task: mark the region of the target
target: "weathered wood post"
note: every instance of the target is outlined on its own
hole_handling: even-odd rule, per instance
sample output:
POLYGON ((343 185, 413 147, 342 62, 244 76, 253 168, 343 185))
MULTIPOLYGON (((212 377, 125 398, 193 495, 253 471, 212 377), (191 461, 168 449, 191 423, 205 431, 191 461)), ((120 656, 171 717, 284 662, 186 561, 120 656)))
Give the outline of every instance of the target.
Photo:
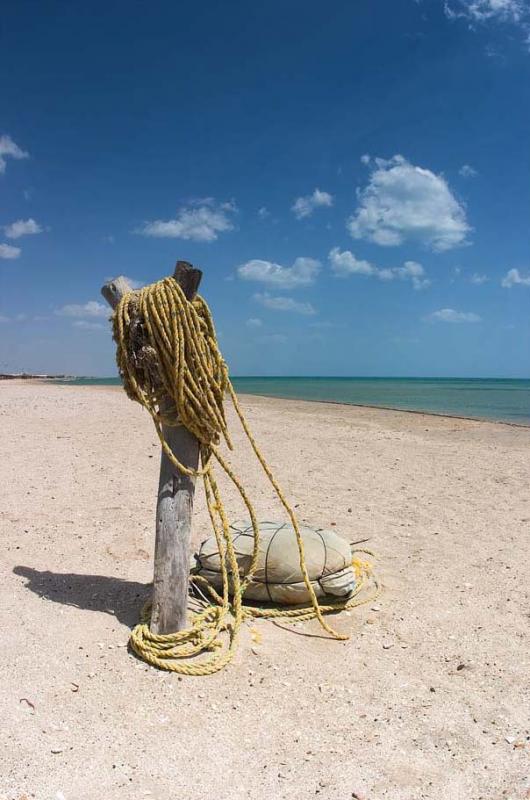
MULTIPOLYGON (((176 468, 162 449, 157 505, 153 599, 151 622, 150 628, 153 633, 160 634, 175 632, 186 628, 189 570, 189 562, 195 478, 183 474, 176 468)), ((163 426, 164 437, 174 456, 186 467, 197 470, 199 461, 199 441, 183 426, 163 426)), ((188 300, 193 300, 202 277, 202 271, 193 268, 188 262, 178 261, 173 276, 179 284, 188 300)), ((114 310, 120 300, 131 288, 125 278, 121 276, 103 285, 101 292, 114 310)))

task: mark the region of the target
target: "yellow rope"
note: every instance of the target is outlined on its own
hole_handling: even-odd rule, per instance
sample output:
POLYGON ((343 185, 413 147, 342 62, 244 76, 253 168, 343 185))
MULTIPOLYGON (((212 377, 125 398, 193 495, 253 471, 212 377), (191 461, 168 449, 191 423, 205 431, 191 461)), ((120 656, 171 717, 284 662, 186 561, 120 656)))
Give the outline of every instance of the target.
POLYGON ((117 362, 128 396, 142 404, 150 413, 163 449, 176 468, 185 475, 202 476, 209 513, 220 554, 223 583, 222 597, 201 575, 190 576, 191 583, 206 590, 212 601, 193 614, 191 626, 185 630, 165 635, 153 634, 149 628, 150 608, 144 608, 141 621, 132 632, 130 642, 133 649, 146 662, 163 669, 187 675, 208 675, 222 669, 233 656, 242 624, 247 618, 284 618, 290 621, 317 618, 325 631, 335 639, 343 640, 349 637, 336 631, 325 620, 324 615, 349 609, 374 599, 380 590, 368 562, 356 556, 352 561, 357 577, 356 590, 347 600, 325 605, 319 604, 306 567, 303 542, 295 515, 252 435, 228 376, 227 366, 220 352, 209 307, 199 295, 190 303, 174 278, 166 278, 140 290, 126 294, 116 308, 113 324, 117 350, 117 362), (222 438, 232 450, 224 409, 224 401, 227 391, 253 450, 293 526, 299 550, 301 571, 312 605, 295 608, 257 608, 243 604, 243 597, 257 567, 259 540, 259 527, 252 504, 241 482, 218 448, 222 438), (214 459, 235 485, 249 513, 254 535, 253 555, 247 575, 241 580, 227 517, 213 470, 214 459), (180 463, 165 441, 162 425, 183 424, 200 442, 201 468, 195 471, 180 463), (139 356, 133 346, 140 323, 143 346, 139 356), (368 597, 360 598, 359 594, 370 579, 375 591, 368 597), (208 651, 218 651, 206 659, 194 660, 195 656, 208 651), (229 573, 232 581, 232 598, 228 597, 229 573), (228 645, 224 646, 223 633, 227 633, 228 645))

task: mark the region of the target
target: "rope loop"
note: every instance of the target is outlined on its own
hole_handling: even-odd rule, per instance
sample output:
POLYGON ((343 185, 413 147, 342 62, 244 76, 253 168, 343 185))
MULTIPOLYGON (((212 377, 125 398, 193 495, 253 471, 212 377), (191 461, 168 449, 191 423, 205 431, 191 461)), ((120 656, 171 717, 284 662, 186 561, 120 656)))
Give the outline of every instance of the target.
POLYGON ((186 630, 164 635, 153 634, 149 629, 150 605, 143 607, 140 623, 131 632, 130 647, 146 662, 161 669, 187 675, 210 675, 224 667, 232 660, 243 622, 252 619, 284 619, 290 621, 317 619, 324 630, 334 639, 345 640, 349 636, 333 630, 324 617, 372 601, 381 589, 372 574, 370 563, 354 554, 353 564, 357 578, 356 590, 349 598, 325 605, 319 604, 307 570, 303 541, 296 516, 253 436, 229 379, 227 366, 219 349, 211 313, 204 299, 197 295, 190 303, 174 278, 169 277, 138 290, 127 293, 118 304, 113 319, 113 330, 117 348, 117 364, 127 395, 147 409, 152 418, 163 449, 177 470, 184 474, 202 478, 210 519, 221 557, 223 584, 222 597, 203 577, 191 575, 190 584, 203 598, 199 611, 191 612, 191 625, 186 630), (311 603, 303 607, 258 608, 243 604, 244 593, 256 570, 259 550, 259 526, 252 503, 239 477, 220 451, 221 441, 232 451, 224 404, 227 393, 255 455, 293 526, 298 546, 301 570, 311 603), (215 462, 237 489, 248 511, 254 534, 253 554, 247 575, 241 579, 226 512, 214 472, 215 462), (180 463, 164 439, 163 426, 184 425, 200 442, 200 469, 192 470, 180 463), (369 597, 358 597, 369 581, 374 589, 369 597), (195 657, 205 653, 214 653, 200 660, 195 657), (230 573, 232 597, 228 592, 230 573))

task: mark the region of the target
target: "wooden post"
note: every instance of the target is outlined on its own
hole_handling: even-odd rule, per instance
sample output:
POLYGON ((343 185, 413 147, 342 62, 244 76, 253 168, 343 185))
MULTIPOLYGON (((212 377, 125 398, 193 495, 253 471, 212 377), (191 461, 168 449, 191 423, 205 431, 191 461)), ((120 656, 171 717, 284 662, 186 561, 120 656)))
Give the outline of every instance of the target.
MULTIPOLYGON (((168 456, 162 451, 157 505, 152 614, 150 627, 152 632, 158 634, 172 633, 184 629, 187 624, 187 607, 189 572, 189 562, 195 478, 184 475, 174 467, 168 456)), ((174 456, 186 467, 197 470, 199 461, 199 441, 183 426, 173 427, 163 426, 164 437, 174 456)), ((202 271, 193 268, 188 262, 178 261, 173 276, 179 284, 188 300, 193 299, 202 277, 202 271)), ((122 296, 131 289, 125 278, 119 277, 102 286, 101 293, 114 309, 122 296)))

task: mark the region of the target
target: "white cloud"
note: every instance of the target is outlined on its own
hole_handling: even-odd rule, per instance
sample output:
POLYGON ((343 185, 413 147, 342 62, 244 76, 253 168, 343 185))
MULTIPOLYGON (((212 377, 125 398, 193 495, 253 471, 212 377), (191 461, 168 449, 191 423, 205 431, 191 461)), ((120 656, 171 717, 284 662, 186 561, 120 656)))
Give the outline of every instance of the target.
POLYGON ((447 18, 454 19, 460 17, 466 18, 472 22, 485 22, 491 20, 518 23, 522 22, 528 15, 530 10, 526 0, 444 0, 444 8, 447 18))
POLYGON ((11 239, 17 239, 26 235, 33 235, 41 233, 43 229, 34 219, 30 218, 25 220, 20 219, 4 227, 4 231, 6 236, 11 239))
POLYGON ((460 312, 450 308, 444 308, 433 312, 424 318, 428 321, 454 323, 477 323, 481 321, 481 317, 473 312, 460 312))
POLYGON ((144 281, 137 280, 127 276, 123 276, 128 283, 132 289, 137 289, 141 288, 146 285, 144 281))
POLYGON ((258 318, 250 318, 246 320, 246 326, 250 328, 258 328, 262 326, 262 320, 258 318))
POLYGON ((135 232, 146 236, 158 238, 171 238, 207 242, 215 241, 220 233, 233 230, 234 226, 231 216, 237 210, 234 203, 226 203, 218 204, 211 198, 206 198, 179 208, 174 218, 166 221, 160 220, 145 223, 143 227, 135 232))
POLYGON ((470 276, 469 281, 470 283, 475 285, 479 285, 484 284, 484 283, 489 281, 489 277, 484 274, 474 273, 470 276))
POLYGON ((347 250, 341 252, 338 247, 333 247, 329 254, 329 260, 331 264, 332 271, 338 276, 345 277, 351 274, 357 274, 372 275, 376 272, 376 268, 366 260, 357 259, 351 251, 347 250))
MULTIPOLYGON (((141 281, 127 276, 120 276, 125 279, 131 288, 135 290, 141 288, 146 285, 145 281, 141 281)), ((109 281, 113 280, 113 277, 109 277, 104 280, 109 281)))
POLYGON ((310 216, 318 207, 329 207, 333 205, 333 196, 325 191, 322 191, 316 188, 311 195, 301 196, 295 200, 291 208, 297 219, 302 219, 310 216))
POLYGON ((522 276, 518 269, 510 269, 506 274, 502 280, 501 285, 505 288, 511 288, 516 285, 530 286, 530 274, 527 276, 522 276))
MULTIPOLYGON (((468 23, 469 30, 475 30, 478 25, 492 25, 501 23, 512 26, 522 32, 526 46, 530 51, 530 3, 526 0, 444 0, 444 8, 446 16, 451 20, 463 20, 468 23)), ((498 48, 490 43, 485 46, 485 54, 490 57, 496 57, 500 54, 498 48)))
POLYGON ((305 315, 315 315, 316 311, 310 302, 299 302, 289 297, 277 296, 272 296, 267 292, 254 294, 253 299, 265 307, 271 310, 297 313, 305 315))
MULTIPOLYGON (((146 285, 145 281, 141 281, 124 275, 123 276, 119 276, 124 278, 131 288, 135 290, 141 288, 146 285)), ((114 276, 106 276, 104 279, 105 282, 109 282, 114 280, 114 276)))
POLYGON ((431 280, 425 277, 425 271, 422 265, 417 262, 411 261, 405 261, 402 267, 391 268, 392 276, 402 280, 411 280, 414 289, 419 290, 425 288, 431 284, 431 280))
POLYGON ((270 217, 271 215, 269 210, 265 207, 260 207, 257 212, 260 219, 264 220, 270 217))
POLYGON ((363 154, 360 159, 361 163, 365 164, 363 165, 368 165, 370 162, 371 158, 369 154, 363 154))
POLYGON ((100 323, 87 321, 88 320, 77 320, 72 323, 74 327, 85 330, 98 330, 105 329, 104 325, 100 323))
POLYGON ((276 263, 257 259, 250 260, 236 269, 240 279, 251 281, 255 281, 287 290, 312 284, 320 269, 320 262, 312 258, 298 257, 291 267, 284 267, 276 263))
POLYGON ((0 259, 15 259, 19 257, 21 252, 20 248, 12 246, 8 244, 4 244, 0 243, 0 259))
POLYGON ((413 261, 405 261, 402 267, 379 268, 367 261, 357 259, 351 251, 340 251, 337 246, 328 253, 332 271, 339 277, 346 277, 352 274, 360 274, 375 277, 382 281, 403 280, 410 280, 414 289, 418 290, 428 287, 431 282, 425 275, 425 271, 422 265, 413 261))
POLYGON ((97 301, 90 301, 84 304, 68 304, 63 306, 55 311, 55 314, 60 316, 77 317, 87 317, 91 318, 95 317, 108 318, 111 313, 109 307, 104 304, 97 301))
POLYGON ((354 214, 346 223, 352 238, 368 240, 384 246, 397 246, 409 240, 420 242, 436 251, 443 251, 466 243, 466 236, 471 229, 466 219, 465 209, 453 195, 444 177, 424 168, 413 165, 399 154, 388 160, 377 158, 372 161, 373 166, 368 185, 358 193, 358 206, 354 214))
POLYGON ((463 177, 468 178, 476 177, 478 174, 477 170, 472 167, 472 166, 468 164, 464 164, 459 170, 459 174, 463 177))
POLYGON ((6 158, 10 157, 18 160, 28 158, 29 154, 21 149, 8 135, 2 135, 0 138, 0 174, 5 173, 6 167, 6 158))

